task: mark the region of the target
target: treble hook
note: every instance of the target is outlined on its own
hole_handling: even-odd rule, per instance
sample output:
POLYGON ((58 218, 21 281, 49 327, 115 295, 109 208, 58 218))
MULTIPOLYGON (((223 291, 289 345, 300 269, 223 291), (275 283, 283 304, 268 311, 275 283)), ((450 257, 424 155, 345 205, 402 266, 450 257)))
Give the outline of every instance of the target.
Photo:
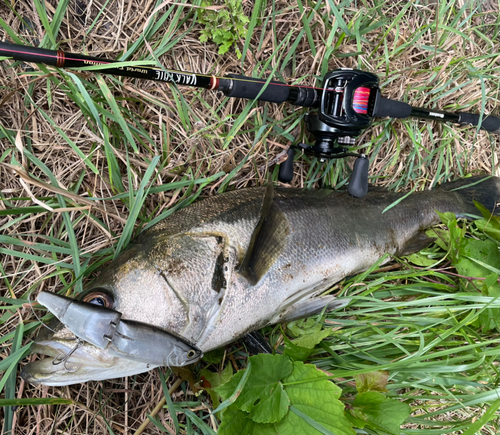
POLYGON ((62 363, 64 363, 64 369, 71 373, 76 372, 81 366, 80 364, 76 369, 72 370, 69 369, 66 364, 68 360, 75 351, 80 347, 84 345, 84 340, 77 338, 77 342, 74 348, 70 350, 65 356, 57 355, 54 359, 52 363, 54 365, 58 365, 62 363))

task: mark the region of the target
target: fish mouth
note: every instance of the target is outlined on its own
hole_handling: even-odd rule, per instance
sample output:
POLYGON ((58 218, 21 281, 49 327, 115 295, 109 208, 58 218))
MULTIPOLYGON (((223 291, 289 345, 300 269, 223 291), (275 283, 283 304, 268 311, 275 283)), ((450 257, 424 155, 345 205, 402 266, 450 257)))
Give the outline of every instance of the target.
POLYGON ((51 386, 62 386, 94 381, 99 381, 133 375, 144 372, 156 367, 146 364, 124 359, 109 355, 104 351, 86 342, 77 346, 79 340, 75 337, 71 339, 37 339, 32 347, 32 354, 38 355, 42 358, 29 363, 22 369, 21 376, 24 380, 30 383, 51 386))
POLYGON ((112 360, 107 361, 97 358, 97 355, 93 355, 85 349, 89 345, 77 346, 78 340, 49 340, 35 341, 31 349, 32 353, 41 356, 42 358, 27 364, 23 369, 21 374, 22 378, 31 383, 37 384, 42 383, 48 385, 48 382, 56 378, 69 378, 78 377, 78 371, 83 367, 84 371, 110 368, 113 364, 112 360))

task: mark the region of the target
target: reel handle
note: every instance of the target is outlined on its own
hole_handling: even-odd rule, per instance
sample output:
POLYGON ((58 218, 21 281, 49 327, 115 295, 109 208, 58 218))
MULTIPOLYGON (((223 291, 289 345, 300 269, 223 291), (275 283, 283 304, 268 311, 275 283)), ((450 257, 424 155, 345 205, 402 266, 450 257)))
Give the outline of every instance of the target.
POLYGON ((278 179, 281 182, 288 183, 292 181, 293 177, 293 165, 294 161, 295 151, 291 146, 287 152, 288 157, 287 160, 280 164, 278 179))
POLYGON ((349 195, 357 198, 361 198, 367 195, 368 189, 368 180, 369 160, 365 155, 361 155, 361 156, 357 158, 354 164, 347 191, 348 191, 349 195))

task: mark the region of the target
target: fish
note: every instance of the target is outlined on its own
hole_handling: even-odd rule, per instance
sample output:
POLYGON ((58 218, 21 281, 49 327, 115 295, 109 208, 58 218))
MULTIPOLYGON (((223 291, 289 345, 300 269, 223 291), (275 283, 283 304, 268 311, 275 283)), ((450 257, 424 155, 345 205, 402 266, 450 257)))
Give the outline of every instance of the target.
MULTIPOLYGON (((275 188, 272 184, 232 191, 201 200, 179 210, 142 233, 122 251, 76 299, 80 301, 108 308, 121 313, 121 318, 169 331, 204 352, 222 347, 266 326, 302 318, 327 310, 343 309, 349 303, 349 298, 337 298, 328 292, 335 283, 368 269, 387 254, 383 262, 421 249, 432 241, 423 231, 441 222, 437 212, 451 212, 460 217, 475 218, 479 215, 474 200, 497 213, 500 199, 500 177, 479 176, 442 184, 435 189, 407 194, 374 189, 363 198, 350 197, 347 192, 328 189, 275 188)), ((21 376, 31 383, 55 386, 110 379, 146 372, 159 365, 120 357, 79 338, 61 322, 54 320, 49 329, 42 328, 32 347, 32 352, 46 357, 26 364, 21 376)))

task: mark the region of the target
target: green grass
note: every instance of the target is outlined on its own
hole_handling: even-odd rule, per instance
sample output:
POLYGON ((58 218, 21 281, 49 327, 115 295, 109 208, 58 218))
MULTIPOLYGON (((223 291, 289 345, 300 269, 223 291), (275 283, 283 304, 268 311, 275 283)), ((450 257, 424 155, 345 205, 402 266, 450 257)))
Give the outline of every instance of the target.
MULTIPOLYGON (((32 72, 23 65, 5 60, 2 64, 0 122, 0 320, 2 351, 0 393, 8 405, 3 412, 4 430, 58 429, 84 433, 133 433, 147 417, 174 378, 160 379, 156 373, 114 382, 91 383, 76 387, 43 389, 22 383, 16 369, 23 363, 39 324, 28 305, 39 290, 72 294, 79 291, 142 230, 203 196, 265 183, 268 170, 277 183, 277 167, 267 167, 291 142, 308 140, 301 117, 307 110, 290 106, 231 100, 212 92, 111 77, 91 72, 62 71, 38 65, 32 72), (72 405, 56 404, 61 396, 71 400, 72 405), (38 408, 42 395, 51 407, 38 408), (23 406, 14 413, 11 403, 23 406)), ((38 36, 42 46, 130 61, 159 60, 165 67, 209 74, 236 72, 265 78, 272 76, 292 84, 313 85, 325 72, 344 66, 377 72, 385 96, 436 109, 494 113, 499 101, 498 39, 500 31, 498 14, 486 14, 473 4, 456 1, 436 2, 329 1, 322 2, 261 0, 254 10, 248 2, 244 3, 251 31, 238 44, 243 56, 239 61, 231 51, 219 57, 216 44, 198 42, 200 31, 195 10, 174 4, 152 11, 163 2, 126 4, 106 2, 101 10, 94 3, 84 25, 76 18, 72 2, 56 2, 54 8, 37 1, 32 9, 6 2, 0 6, 2 39, 29 44, 38 36), (20 18, 29 17, 37 32, 20 29, 20 18)), ((457 292, 457 279, 444 268, 443 252, 434 246, 428 254, 438 262, 434 268, 421 269, 404 262, 396 270, 374 270, 339 284, 336 288, 353 299, 348 311, 327 317, 325 325, 338 327, 333 336, 319 344, 310 360, 333 377, 348 405, 355 392, 353 375, 374 370, 389 371, 388 396, 408 402, 413 412, 401 434, 499 433, 499 331, 484 331, 476 324, 482 310, 499 307, 499 300, 472 292, 457 292)), ((369 154, 371 183, 393 190, 424 190, 444 181, 473 174, 498 172, 498 140, 474 129, 409 120, 391 122, 381 119, 363 133, 355 147, 369 154)), ((163 433, 167 424, 177 433, 212 433, 218 426, 207 395, 193 396, 186 380, 166 407, 173 418, 152 416, 149 433, 163 433)), ((353 161, 320 162, 308 157, 296 157, 294 187, 345 187, 353 161)), ((235 365, 245 367, 247 354, 237 346, 227 349, 235 365)), ((272 343, 282 345, 281 328, 264 330, 272 343)), ((213 371, 223 370, 220 361, 208 367, 213 371)))

